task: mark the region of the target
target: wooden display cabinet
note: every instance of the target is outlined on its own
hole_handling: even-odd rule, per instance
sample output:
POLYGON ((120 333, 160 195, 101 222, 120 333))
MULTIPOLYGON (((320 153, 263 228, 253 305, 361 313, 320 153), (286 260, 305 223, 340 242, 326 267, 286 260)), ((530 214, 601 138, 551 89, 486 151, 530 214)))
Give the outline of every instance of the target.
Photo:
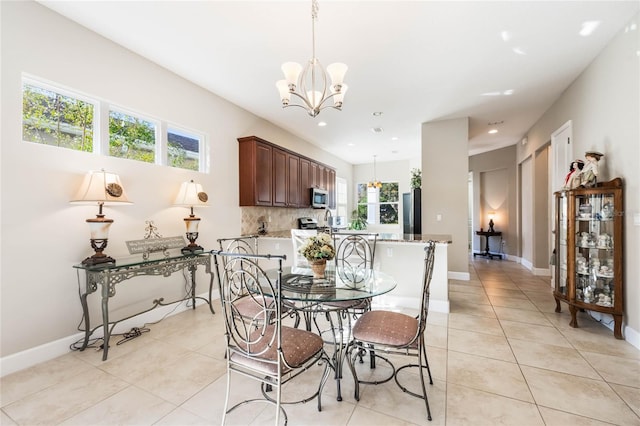
POLYGON ((568 304, 571 315, 570 326, 578 327, 576 316, 577 310, 587 310, 612 315, 614 319, 614 334, 617 339, 622 339, 623 296, 624 292, 623 269, 623 185, 620 177, 611 181, 597 184, 596 187, 555 192, 556 224, 554 294, 556 302, 556 313, 561 311, 560 301, 568 304))

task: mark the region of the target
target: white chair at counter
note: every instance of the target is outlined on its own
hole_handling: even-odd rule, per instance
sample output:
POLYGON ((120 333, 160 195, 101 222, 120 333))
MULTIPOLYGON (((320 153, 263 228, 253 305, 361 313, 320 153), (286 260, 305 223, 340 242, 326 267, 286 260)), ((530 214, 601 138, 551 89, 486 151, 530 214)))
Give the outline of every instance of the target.
POLYGON ((304 244, 309 237, 317 235, 317 230, 311 229, 291 229, 291 236, 293 248, 292 268, 291 269, 292 273, 297 274, 311 274, 311 266, 305 257, 301 254, 299 252, 300 247, 304 244))

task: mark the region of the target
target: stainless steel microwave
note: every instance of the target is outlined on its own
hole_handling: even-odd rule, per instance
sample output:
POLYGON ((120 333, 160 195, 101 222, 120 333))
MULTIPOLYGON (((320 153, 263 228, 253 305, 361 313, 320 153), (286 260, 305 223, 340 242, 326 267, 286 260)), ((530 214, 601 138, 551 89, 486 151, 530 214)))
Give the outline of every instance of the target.
POLYGON ((328 207, 328 191, 322 189, 316 188, 310 188, 311 196, 311 207, 320 209, 328 207))

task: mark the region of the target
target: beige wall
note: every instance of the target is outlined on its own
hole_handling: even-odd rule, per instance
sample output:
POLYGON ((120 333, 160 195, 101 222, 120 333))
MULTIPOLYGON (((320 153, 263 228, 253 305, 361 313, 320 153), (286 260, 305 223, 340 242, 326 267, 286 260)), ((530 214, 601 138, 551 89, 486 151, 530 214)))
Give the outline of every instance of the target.
MULTIPOLYGON (((495 224, 494 229, 502 232, 503 249, 506 254, 512 256, 518 256, 519 239, 518 234, 518 217, 517 202, 518 198, 517 179, 516 146, 508 147, 469 157, 469 169, 472 173, 473 184, 474 214, 472 220, 474 231, 481 228, 488 229, 488 223, 487 212, 492 211, 496 212, 495 224)), ((480 251, 484 246, 484 240, 473 234, 473 251, 480 251)), ((491 242, 491 250, 497 252, 500 247, 495 247, 498 241, 494 238, 491 242)))
MULTIPOLYGON (((625 185, 624 245, 625 313, 626 336, 635 346, 640 347, 640 271, 640 264, 637 260, 640 252, 640 226, 634 224, 634 216, 640 218, 640 108, 640 68, 637 53, 640 49, 639 14, 625 27, 543 115, 528 132, 528 145, 518 147, 517 159, 521 163, 550 141, 551 134, 569 120, 573 121, 573 158, 584 158, 585 150, 598 150, 606 155, 600 162, 601 180, 608 180, 615 177, 622 177, 625 185)), ((536 222, 536 228, 544 228, 543 224, 536 222)), ((523 197, 532 197, 532 194, 523 193, 523 197)), ((545 213, 536 211, 536 215, 545 213)))
MULTIPOLYGON (((105 208, 106 217, 114 219, 106 252, 115 257, 128 254, 124 241, 143 238, 146 220, 153 220, 163 236, 185 235, 183 219, 188 213, 185 208, 171 206, 180 183, 191 178, 203 184, 210 197, 211 207, 196 209, 201 221, 199 243, 207 248, 214 248, 218 238, 238 235, 241 230, 241 211, 238 205, 238 136, 256 135, 335 167, 339 176, 351 181, 351 165, 111 42, 34 2, 4 2, 0 4, 2 53, 1 76, 2 125, 0 147, 2 220, 1 225, 1 357, 75 335, 81 315, 76 274, 72 266, 91 254, 86 220, 97 213, 97 206, 71 206, 69 202, 87 171, 101 168, 118 173, 133 205, 105 208), (23 72, 156 118, 206 133, 210 147, 211 173, 206 174, 23 142, 21 136, 21 80, 23 72)), ((115 317, 121 317, 148 305, 160 294, 168 300, 184 291, 183 277, 175 273, 170 279, 150 279, 137 286, 120 284, 111 303, 115 317)), ((99 313, 99 297, 92 297, 90 309, 99 313)))
POLYGON ((436 121, 422 124, 421 144, 422 150, 422 219, 423 233, 448 234, 452 236, 453 243, 449 246, 448 259, 448 271, 468 275, 468 236, 467 232, 468 210, 468 129, 469 119, 465 118, 436 121), (441 220, 437 220, 439 214, 441 220))

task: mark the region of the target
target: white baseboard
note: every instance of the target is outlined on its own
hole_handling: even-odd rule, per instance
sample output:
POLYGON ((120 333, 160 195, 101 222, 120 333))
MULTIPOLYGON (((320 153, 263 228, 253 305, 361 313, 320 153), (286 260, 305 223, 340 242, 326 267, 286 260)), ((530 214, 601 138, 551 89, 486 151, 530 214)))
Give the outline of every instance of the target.
POLYGON ((525 259, 521 259, 520 262, 524 267, 531 271, 533 270, 533 266, 531 262, 525 259))
POLYGON ((532 271, 533 274, 537 276, 551 276, 551 270, 548 268, 533 268, 532 271))
MULTIPOLYGON (((625 341, 626 341, 638 349, 640 349, 640 333, 634 329, 629 326, 623 326, 622 332, 625 341)), ((588 314, 594 319, 602 324, 606 327, 613 331, 614 327, 614 322, 611 315, 603 314, 598 312, 592 311, 587 311, 588 314)))
MULTIPOLYGON (((35 365, 69 353, 71 345, 83 339, 85 334, 81 332, 16 353, 0 358, 0 377, 31 367, 35 365)), ((113 330, 114 334, 126 332, 133 327, 139 327, 143 324, 156 322, 165 317, 171 316, 185 311, 191 309, 190 300, 165 306, 161 306, 151 311, 136 316, 120 323, 113 330)), ((99 328, 92 334, 91 338, 99 338, 103 337, 103 329, 99 328)), ((207 304, 201 299, 196 299, 196 305, 207 304)), ((200 297, 208 298, 208 294, 204 294, 200 297)), ((220 297, 215 294, 213 296, 214 300, 220 297)))
POLYGON ((448 279, 453 279, 465 281, 469 281, 470 279, 470 273, 468 272, 462 272, 448 271, 447 276, 448 279))

